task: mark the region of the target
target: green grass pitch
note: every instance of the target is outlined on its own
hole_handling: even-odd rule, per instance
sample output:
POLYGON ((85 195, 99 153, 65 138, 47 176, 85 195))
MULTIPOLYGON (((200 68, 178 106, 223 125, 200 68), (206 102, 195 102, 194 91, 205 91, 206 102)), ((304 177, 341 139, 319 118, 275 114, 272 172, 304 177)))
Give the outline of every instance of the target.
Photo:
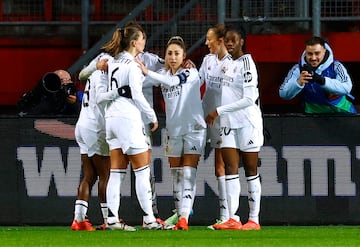
POLYGON ((84 246, 88 247, 105 246, 109 247, 116 246, 124 247, 131 246, 149 246, 154 247, 159 246, 164 247, 171 246, 198 247, 205 246, 209 247, 218 246, 224 246, 228 247, 237 246, 327 246, 360 246, 360 226, 263 226, 260 231, 213 231, 208 229, 204 226, 190 226, 189 231, 162 231, 142 230, 138 226, 138 231, 134 232, 114 231, 96 231, 92 232, 74 231, 70 230, 70 227, 60 226, 0 226, 0 246, 8 247, 35 246, 39 247, 56 246, 84 246))

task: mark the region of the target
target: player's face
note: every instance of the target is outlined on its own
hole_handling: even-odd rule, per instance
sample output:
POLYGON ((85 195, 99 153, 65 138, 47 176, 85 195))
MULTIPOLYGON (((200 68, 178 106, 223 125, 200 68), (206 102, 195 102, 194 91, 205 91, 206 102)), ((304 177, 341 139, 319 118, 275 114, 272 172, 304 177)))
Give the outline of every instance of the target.
POLYGON ((243 41, 238 33, 234 31, 228 31, 225 36, 224 43, 228 51, 232 56, 235 54, 239 54, 239 53, 242 49, 243 41))
POLYGON ((209 29, 206 36, 206 40, 205 44, 206 44, 208 48, 210 53, 213 54, 217 54, 220 49, 220 44, 221 42, 212 29, 209 29))
POLYGON ((313 67, 315 68, 319 66, 319 64, 323 61, 326 51, 326 50, 323 46, 319 44, 314 44, 316 45, 312 45, 306 46, 305 51, 305 58, 308 63, 313 67))
POLYGON ((185 53, 184 51, 179 45, 175 44, 171 44, 167 47, 165 57, 165 62, 171 69, 174 74, 180 67, 183 62, 185 57, 185 53))
POLYGON ((134 43, 135 43, 135 47, 138 53, 142 53, 144 50, 146 42, 146 39, 143 33, 139 31, 139 35, 137 39, 134 43))

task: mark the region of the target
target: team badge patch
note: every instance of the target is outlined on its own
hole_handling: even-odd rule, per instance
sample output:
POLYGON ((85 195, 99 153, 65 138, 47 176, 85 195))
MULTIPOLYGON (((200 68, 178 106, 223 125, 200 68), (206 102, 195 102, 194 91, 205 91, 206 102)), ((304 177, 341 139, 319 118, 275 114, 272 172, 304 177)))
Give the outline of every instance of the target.
POLYGON ((251 72, 248 71, 244 73, 244 79, 245 77, 244 82, 247 83, 248 83, 252 81, 252 76, 251 72))

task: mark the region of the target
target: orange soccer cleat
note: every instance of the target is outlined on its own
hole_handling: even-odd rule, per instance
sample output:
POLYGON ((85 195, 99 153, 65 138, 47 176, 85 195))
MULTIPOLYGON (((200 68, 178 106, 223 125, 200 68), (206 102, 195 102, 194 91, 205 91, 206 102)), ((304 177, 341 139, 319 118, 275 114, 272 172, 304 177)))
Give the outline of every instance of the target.
POLYGON ((214 224, 213 227, 216 230, 241 230, 242 228, 242 224, 241 222, 231 218, 227 221, 219 224, 214 224))
POLYGON ((185 217, 181 217, 176 225, 175 224, 174 230, 188 230, 189 226, 188 228, 188 225, 187 221, 185 217))
POLYGON ((79 222, 75 220, 73 220, 71 227, 72 230, 79 231, 95 231, 95 230, 92 226, 90 222, 88 220, 82 221, 84 222, 79 222))
POLYGON ((251 220, 247 220, 249 221, 245 224, 243 226, 241 230, 259 230, 261 229, 260 224, 257 223, 251 220))

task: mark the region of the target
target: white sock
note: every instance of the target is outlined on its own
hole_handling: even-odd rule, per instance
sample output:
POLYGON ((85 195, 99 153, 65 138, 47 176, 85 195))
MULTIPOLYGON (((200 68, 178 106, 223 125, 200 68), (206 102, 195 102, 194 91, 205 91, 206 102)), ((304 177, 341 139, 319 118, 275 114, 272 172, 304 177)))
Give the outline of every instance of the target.
POLYGON ((260 177, 258 173, 256 176, 252 176, 245 178, 247 179, 248 189, 248 193, 249 213, 249 220, 251 220, 259 224, 260 201, 261 199, 261 188, 260 177))
POLYGON ((181 207, 181 212, 180 210, 181 217, 185 217, 188 222, 189 215, 192 208, 195 196, 195 192, 196 175, 197 169, 190 166, 184 166, 183 171, 183 181, 184 179, 183 187, 181 207))
POLYGON ((178 167, 176 168, 171 168, 171 172, 173 177, 173 196, 175 207, 176 210, 179 215, 181 202, 182 197, 183 179, 183 169, 182 167, 178 167))
POLYGON ((75 203, 74 219, 79 222, 81 222, 85 221, 86 214, 88 209, 88 202, 83 200, 76 200, 75 203))
POLYGON ((229 210, 227 200, 226 187, 225 176, 219 176, 221 177, 217 177, 218 187, 219 210, 220 209, 219 215, 220 220, 224 221, 224 222, 228 220, 229 218, 229 210))
POLYGON ((119 221, 119 215, 118 215, 120 204, 121 190, 121 186, 122 182, 125 178, 126 174, 126 170, 124 169, 111 169, 110 171, 110 175, 107 186, 106 194, 108 210, 108 223, 114 223, 119 221))
POLYGON ((108 210, 107 203, 100 203, 101 210, 103 218, 104 224, 107 224, 108 220, 108 210))
POLYGON ((237 211, 239 206, 239 202, 241 189, 239 177, 238 173, 234 175, 225 175, 226 185, 227 198, 229 210, 229 217, 234 219, 240 222, 240 218, 236 214, 237 211))
POLYGON ((143 218, 146 223, 148 223, 156 221, 156 220, 153 213, 152 204, 152 197, 151 186, 149 178, 150 174, 150 168, 149 166, 145 166, 138 169, 134 170, 135 176, 135 187, 138 200, 141 207, 145 214, 143 218))
POLYGON ((152 175, 150 171, 150 180, 152 195, 152 205, 154 216, 155 214, 157 218, 159 214, 157 204, 157 196, 155 188, 155 177, 153 176, 152 175))

